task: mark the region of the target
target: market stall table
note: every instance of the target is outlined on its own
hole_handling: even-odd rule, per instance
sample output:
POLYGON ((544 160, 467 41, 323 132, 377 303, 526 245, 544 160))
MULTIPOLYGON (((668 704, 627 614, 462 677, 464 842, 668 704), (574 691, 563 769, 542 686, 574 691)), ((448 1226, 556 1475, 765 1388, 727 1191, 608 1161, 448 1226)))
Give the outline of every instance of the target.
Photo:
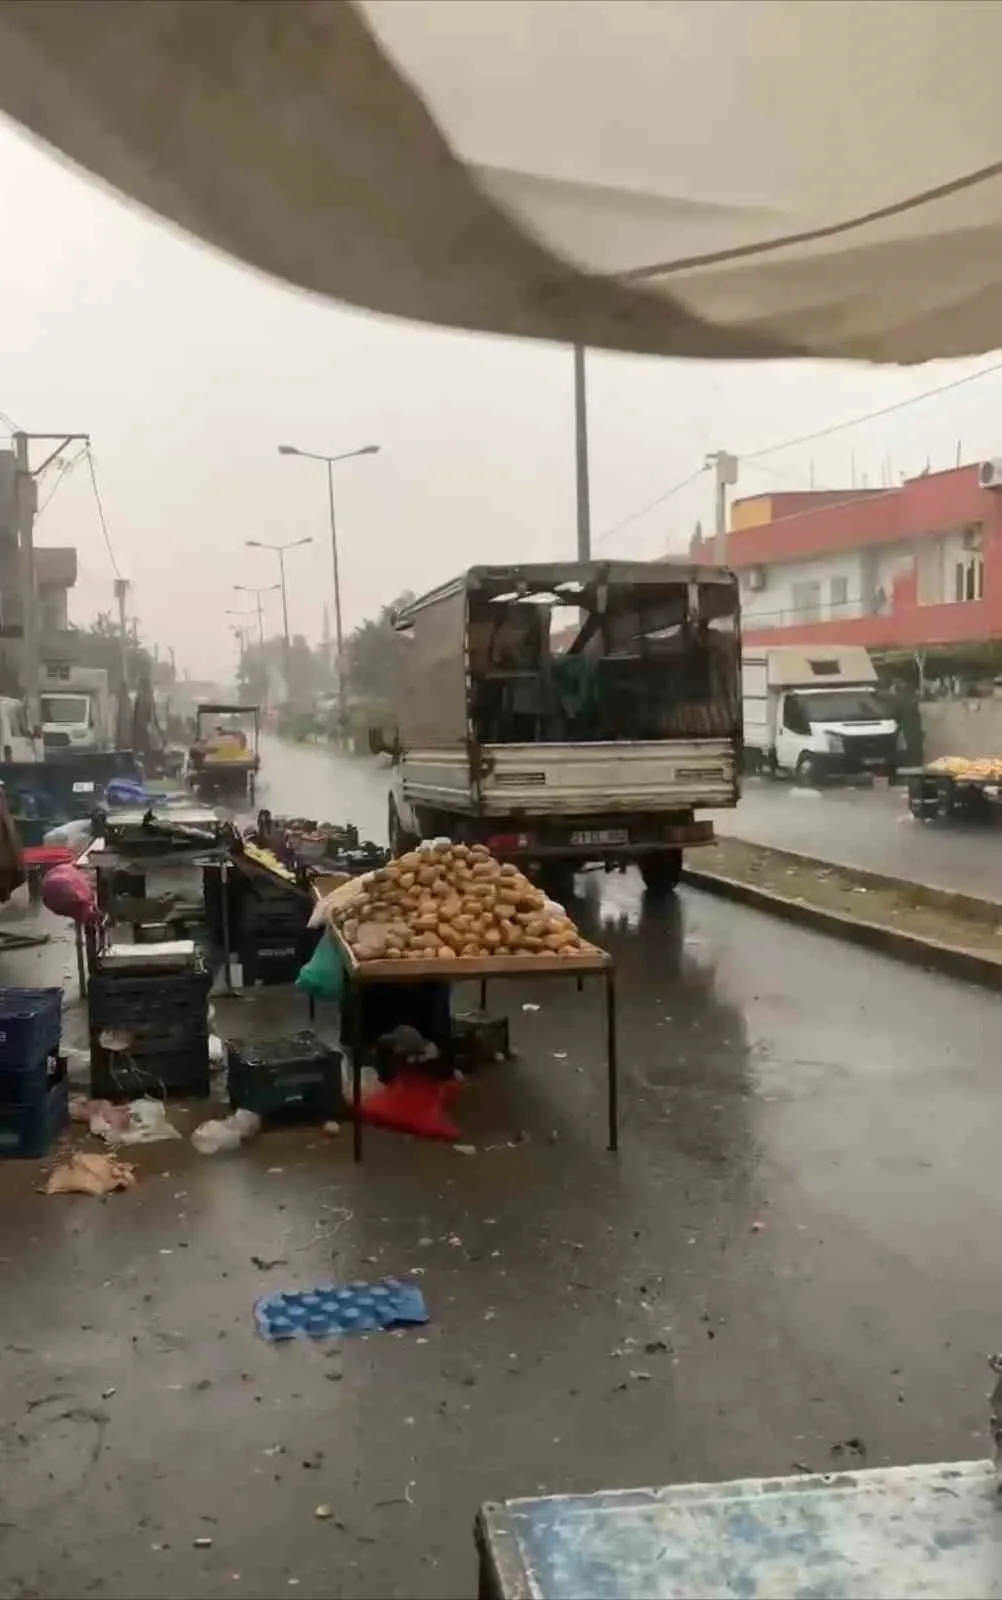
POLYGON ((771 1600, 837 1595, 843 1600, 894 1600, 900 1596, 997 1600, 1002 1594, 1002 1528, 996 1473, 988 1460, 698 1484, 519 1499, 482 1506, 476 1522, 480 1600, 614 1600, 766 1596, 771 1600))
MULTIPOLYGON (((616 1007, 615 968, 610 954, 595 947, 570 957, 543 953, 512 956, 459 957, 452 959, 433 957, 418 960, 378 959, 360 962, 336 927, 331 932, 343 961, 347 982, 358 988, 370 983, 416 984, 434 981, 452 983, 471 980, 480 982, 482 998, 491 979, 514 977, 604 977, 606 1002, 608 1149, 618 1150, 618 1066, 616 1040, 616 1007)), ((363 1045, 360 1006, 352 1006, 352 1098, 354 1159, 362 1160, 362 1087, 363 1045)))

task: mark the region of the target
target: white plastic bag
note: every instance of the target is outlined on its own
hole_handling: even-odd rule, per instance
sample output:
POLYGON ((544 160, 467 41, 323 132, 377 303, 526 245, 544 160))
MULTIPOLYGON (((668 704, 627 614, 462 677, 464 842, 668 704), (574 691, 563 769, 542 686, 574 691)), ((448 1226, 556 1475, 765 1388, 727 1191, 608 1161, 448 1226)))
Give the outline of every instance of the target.
POLYGON ((224 1120, 208 1120, 195 1129, 191 1136, 191 1142, 199 1153, 206 1155, 235 1150, 243 1143, 253 1138, 261 1130, 261 1117, 248 1109, 239 1109, 224 1120))

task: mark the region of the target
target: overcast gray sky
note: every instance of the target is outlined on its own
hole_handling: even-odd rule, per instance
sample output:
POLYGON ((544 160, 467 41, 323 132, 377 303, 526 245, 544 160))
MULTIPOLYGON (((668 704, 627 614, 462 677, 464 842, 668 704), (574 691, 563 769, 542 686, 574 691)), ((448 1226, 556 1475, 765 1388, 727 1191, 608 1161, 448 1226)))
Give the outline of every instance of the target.
MULTIPOLYGON (((244 602, 231 585, 274 581, 275 558, 243 547, 246 537, 278 541, 312 534, 316 543, 288 557, 292 629, 318 639, 331 570, 323 468, 276 455, 281 441, 331 453, 377 442, 383 453, 338 469, 338 511, 346 627, 353 625, 405 588, 422 589, 474 562, 574 554, 571 359, 563 349, 439 332, 318 302, 227 261, 102 189, 0 121, 0 204, 6 222, 0 268, 3 321, 0 409, 25 429, 90 431, 113 544, 147 640, 175 646, 179 663, 198 675, 227 674, 235 655, 223 612, 244 602)), ((589 358, 593 519, 597 550, 629 557, 683 550, 696 519, 713 520, 708 475, 608 538, 606 532, 699 467, 707 450, 752 451, 897 401, 989 364, 992 358, 902 370, 810 363, 739 367, 596 355, 589 358)), ((742 470, 738 494, 808 486, 812 460, 817 486, 847 486, 852 466, 876 485, 888 456, 895 475, 953 466, 958 438, 966 460, 1002 453, 1002 373, 742 470)), ((111 575, 85 468, 66 476, 38 523, 39 544, 76 544, 82 573, 70 610, 78 622, 111 605, 111 575)))

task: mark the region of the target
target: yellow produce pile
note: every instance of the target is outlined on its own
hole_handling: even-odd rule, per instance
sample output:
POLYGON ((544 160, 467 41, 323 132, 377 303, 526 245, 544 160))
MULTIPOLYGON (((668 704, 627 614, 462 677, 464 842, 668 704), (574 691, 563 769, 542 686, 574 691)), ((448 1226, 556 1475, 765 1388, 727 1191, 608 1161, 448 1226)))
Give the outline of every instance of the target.
POLYGON ((267 870, 276 876, 290 883, 295 884, 297 880, 294 872, 288 869, 272 851, 254 844, 250 841, 244 841, 243 851, 248 859, 267 870))
POLYGON ((542 955, 575 956, 592 953, 594 948, 583 941, 573 922, 513 865, 498 863, 486 848, 439 841, 399 857, 383 869, 365 876, 331 897, 329 916, 358 960, 418 960, 542 955))
POLYGON ((1002 756, 971 758, 956 756, 944 756, 931 761, 926 768, 928 773, 948 775, 960 781, 987 782, 1002 782, 1002 756))

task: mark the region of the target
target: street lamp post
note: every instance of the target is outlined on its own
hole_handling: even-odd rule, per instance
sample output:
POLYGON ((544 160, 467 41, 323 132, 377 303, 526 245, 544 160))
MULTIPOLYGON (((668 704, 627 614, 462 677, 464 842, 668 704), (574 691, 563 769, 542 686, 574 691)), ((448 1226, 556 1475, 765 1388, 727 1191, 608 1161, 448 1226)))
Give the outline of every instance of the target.
POLYGON ((347 726, 346 686, 343 653, 343 630, 334 489, 334 465, 340 462, 379 453, 380 445, 372 444, 334 456, 300 449, 291 445, 278 445, 279 455, 296 456, 325 463, 327 469, 329 514, 331 542, 335 623, 335 644, 337 660, 339 712, 342 736, 347 726))
POLYGON ((284 657, 287 692, 291 692, 290 676, 291 646, 289 627, 285 565, 285 554, 290 550, 313 542, 311 536, 280 544, 252 539, 244 540, 248 547, 269 550, 278 555, 283 616, 284 657))

